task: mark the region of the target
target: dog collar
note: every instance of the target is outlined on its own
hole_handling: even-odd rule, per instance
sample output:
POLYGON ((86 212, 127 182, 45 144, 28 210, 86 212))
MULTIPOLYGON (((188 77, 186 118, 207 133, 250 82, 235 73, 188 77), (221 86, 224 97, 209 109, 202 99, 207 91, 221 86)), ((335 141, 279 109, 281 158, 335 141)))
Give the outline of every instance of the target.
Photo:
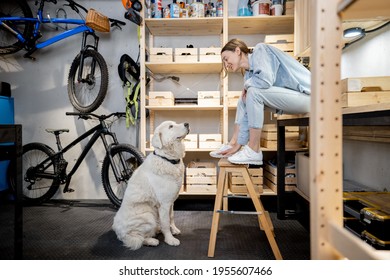
POLYGON ((180 161, 180 159, 169 159, 163 156, 156 154, 154 150, 153 154, 162 158, 173 164, 178 164, 180 161))

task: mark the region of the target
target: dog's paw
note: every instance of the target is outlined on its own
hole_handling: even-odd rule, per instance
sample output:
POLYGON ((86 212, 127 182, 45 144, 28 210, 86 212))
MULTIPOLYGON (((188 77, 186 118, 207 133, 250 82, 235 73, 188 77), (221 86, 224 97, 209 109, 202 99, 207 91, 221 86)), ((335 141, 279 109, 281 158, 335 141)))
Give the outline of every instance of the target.
POLYGON ((159 244, 159 240, 155 238, 146 238, 143 243, 144 245, 149 246, 158 246, 159 244))
POLYGON ((178 235, 182 232, 175 226, 171 226, 171 233, 174 235, 178 235))
POLYGON ((174 246, 178 246, 180 245, 180 241, 176 238, 172 237, 168 238, 165 238, 165 242, 169 245, 174 246))

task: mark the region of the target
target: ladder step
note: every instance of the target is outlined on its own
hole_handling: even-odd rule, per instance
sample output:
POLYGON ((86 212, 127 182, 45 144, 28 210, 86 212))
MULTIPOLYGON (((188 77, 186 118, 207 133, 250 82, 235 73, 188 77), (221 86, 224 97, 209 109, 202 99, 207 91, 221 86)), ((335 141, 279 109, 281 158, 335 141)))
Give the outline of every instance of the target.
POLYGON ((250 199, 252 198, 248 195, 243 195, 229 194, 230 195, 225 195, 222 197, 227 198, 239 198, 250 199))
POLYGON ((261 215, 264 213, 262 212, 258 212, 242 211, 226 210, 217 210, 216 212, 223 214, 232 214, 249 215, 261 215))

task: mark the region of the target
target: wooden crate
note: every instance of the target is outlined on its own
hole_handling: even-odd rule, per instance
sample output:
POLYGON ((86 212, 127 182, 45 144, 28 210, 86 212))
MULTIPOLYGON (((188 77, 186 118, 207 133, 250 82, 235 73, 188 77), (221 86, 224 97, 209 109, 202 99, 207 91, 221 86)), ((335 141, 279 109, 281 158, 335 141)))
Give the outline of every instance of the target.
MULTIPOLYGON (((231 192, 238 194, 246 194, 248 193, 247 188, 245 184, 244 178, 242 177, 241 173, 237 172, 232 172, 230 175, 230 181, 229 188, 231 192)), ((263 192, 263 172, 262 168, 250 168, 248 170, 251 177, 252 182, 254 185, 255 190, 258 194, 263 192)))
POLYGON ((351 92, 343 93, 341 96, 341 101, 342 107, 347 107, 362 106, 375 104, 382 103, 390 103, 390 90, 388 91, 384 91, 362 92, 351 92))
POLYGON ((341 82, 341 87, 342 93, 353 92, 377 91, 390 91, 390 76, 379 76, 377 77, 366 77, 350 78, 342 79, 341 82))
POLYGON ((189 134, 184 138, 183 142, 185 146, 186 149, 194 149, 198 148, 198 134, 189 134))
POLYGON ((237 107, 237 104, 239 99, 242 94, 242 91, 228 91, 228 106, 231 107, 237 107))
MULTIPOLYGON (((269 164, 265 164, 264 166, 263 179, 263 185, 267 187, 276 193, 277 191, 277 167, 275 167, 269 164)), ((287 175, 291 174, 295 176, 295 177, 285 177, 285 190, 288 191, 294 190, 296 186, 296 170, 295 168, 285 168, 285 174, 287 175)))
POLYGON ((220 63, 221 63, 221 48, 199 48, 199 61, 201 62, 220 63))
POLYGON ((190 162, 186 169, 186 191, 189 193, 211 193, 216 194, 217 174, 217 170, 215 164, 211 162, 190 162))
POLYGON ((173 49, 171 48, 150 48, 150 52, 149 59, 150 62, 159 62, 163 63, 166 62, 173 62, 173 49))
POLYGON ((174 96, 172 92, 170 91, 150 91, 149 94, 149 105, 152 106, 174 106, 174 96))
POLYGON ((198 60, 198 49, 196 48, 175 48, 175 52, 174 56, 175 58, 175 62, 190 63, 197 62, 198 60))
POLYGON ((294 15, 294 11, 295 3, 294 1, 287 1, 285 4, 285 9, 284 14, 287 15, 294 15))
MULTIPOLYGON (((296 139, 292 140, 286 139, 285 142, 285 149, 296 149, 305 148, 306 142, 296 139)), ((261 147, 263 147, 269 149, 277 149, 277 141, 273 140, 268 140, 261 138, 260 141, 261 147)))
POLYGON ((198 106, 218 106, 221 104, 220 100, 221 98, 220 91, 198 91, 198 106))
POLYGON ((199 148, 210 149, 218 149, 222 144, 222 135, 220 134, 199 134, 199 148))
POLYGON ((265 43, 275 47, 285 52, 293 54, 294 48, 294 34, 282 34, 280 35, 266 35, 265 38, 265 43))

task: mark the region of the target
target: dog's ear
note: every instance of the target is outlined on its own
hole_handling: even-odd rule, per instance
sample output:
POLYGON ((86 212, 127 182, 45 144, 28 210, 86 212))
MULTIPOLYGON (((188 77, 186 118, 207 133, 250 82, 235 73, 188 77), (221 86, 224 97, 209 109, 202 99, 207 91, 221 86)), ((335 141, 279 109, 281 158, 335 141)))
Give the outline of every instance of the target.
POLYGON ((152 146, 155 148, 161 149, 163 145, 161 139, 161 133, 155 133, 152 138, 152 146))

